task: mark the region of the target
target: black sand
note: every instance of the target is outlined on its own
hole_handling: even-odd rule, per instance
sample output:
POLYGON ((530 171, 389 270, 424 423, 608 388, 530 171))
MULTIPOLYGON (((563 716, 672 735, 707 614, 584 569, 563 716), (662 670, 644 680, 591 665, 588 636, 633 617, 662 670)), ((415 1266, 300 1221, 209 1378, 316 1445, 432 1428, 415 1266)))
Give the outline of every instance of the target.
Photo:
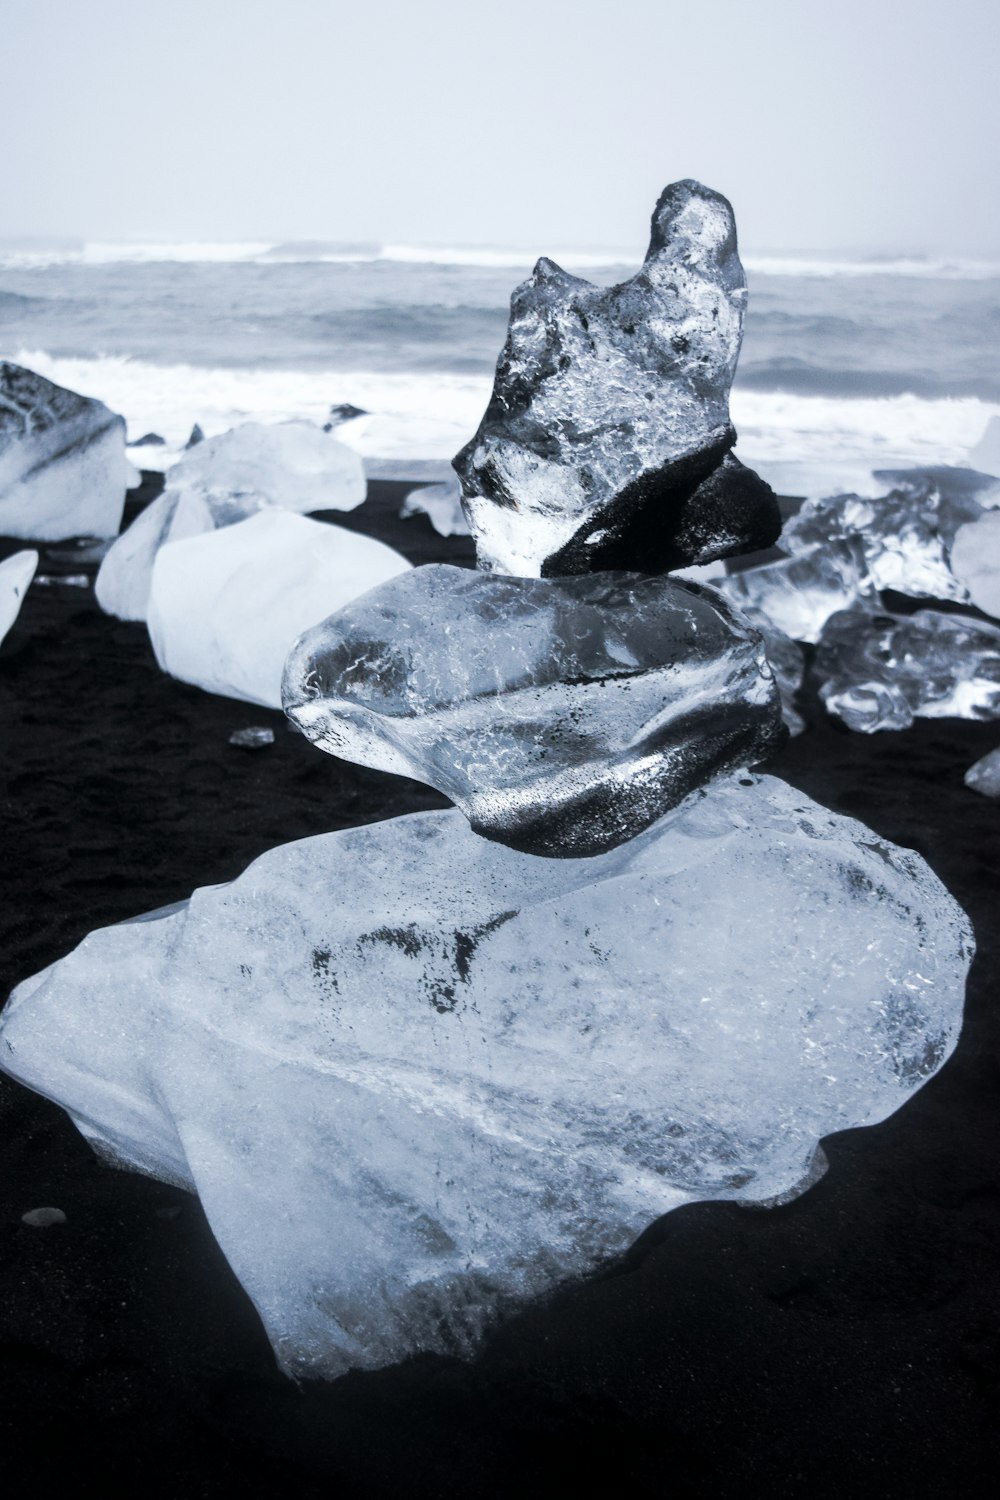
MULTIPOLYGON (((382 1372, 299 1388, 278 1375, 256 1316, 219 1252, 196 1202, 179 1191, 100 1165, 60 1110, 1 1076, 0 1335, 0 1454, 14 1493, 147 1497, 286 1496, 565 1496, 591 1486, 616 1496, 969 1496, 993 1492, 1000 1416, 1000 808, 963 787, 963 770, 1000 741, 1000 725, 924 721, 903 734, 850 735, 806 700, 810 727, 770 768, 820 800, 921 853, 971 914, 978 940, 961 1047, 940 1075, 885 1125, 828 1139, 829 1175, 798 1203, 767 1213, 714 1203, 682 1209, 653 1225, 625 1263, 500 1327, 473 1365, 427 1356, 382 1372), (46 1230, 23 1226, 20 1215, 43 1204, 61 1207, 69 1222, 46 1230)), ((143 629, 104 618, 87 589, 35 585, 0 653, 0 772, 3 832, 0 993, 65 953, 92 929, 187 896, 194 886, 229 879, 267 847, 298 837, 445 803, 430 789, 333 761, 286 728, 280 715, 185 688, 158 672, 143 629), (276 744, 252 753, 228 746, 232 729, 271 723, 276 744)), ((382 483, 345 524, 370 529, 417 560, 469 560, 467 543, 441 543, 424 519, 394 520, 403 487, 382 483)), ((40 572, 85 572, 64 546, 44 552, 40 572)), ((25 544, 0 542, 0 557, 25 544)))

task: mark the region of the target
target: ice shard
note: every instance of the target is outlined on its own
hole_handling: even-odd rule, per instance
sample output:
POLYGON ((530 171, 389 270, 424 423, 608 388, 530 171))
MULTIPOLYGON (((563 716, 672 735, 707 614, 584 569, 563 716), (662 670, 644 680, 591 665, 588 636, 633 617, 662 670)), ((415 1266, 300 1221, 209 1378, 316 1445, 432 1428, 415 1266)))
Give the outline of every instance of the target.
POLYGON ((952 567, 951 553, 958 530, 987 513, 977 496, 984 494, 984 486, 948 478, 952 474, 968 474, 969 479, 986 479, 966 471, 918 469, 875 475, 896 483, 889 493, 873 498, 847 494, 807 502, 784 526, 780 546, 798 556, 836 540, 854 540, 861 547, 870 579, 877 590, 892 590, 913 596, 968 603, 968 588, 952 567))
POLYGON ((783 740, 778 691, 758 634, 711 591, 668 578, 615 573, 532 580, 435 564, 397 577, 341 609, 298 641, 285 669, 285 711, 320 748, 347 759, 428 782, 453 799, 479 834, 531 853, 561 857, 595 855, 631 838, 707 779, 733 766, 759 762, 783 740))
POLYGON ((248 423, 194 445, 169 471, 165 491, 143 511, 106 554, 97 577, 95 594, 104 612, 129 620, 146 619, 154 561, 161 546, 236 523, 272 506, 299 513, 323 509, 352 510, 364 501, 367 487, 361 457, 307 420, 272 424, 248 423))
POLYGON ((712 584, 740 609, 765 615, 775 627, 793 640, 816 642, 827 619, 836 612, 847 609, 879 609, 879 598, 867 569, 865 555, 857 537, 837 539, 823 545, 815 545, 795 556, 736 572, 712 584))
POLYGON ((884 729, 905 729, 917 718, 958 717, 979 720, 1000 719, 1000 628, 970 616, 922 609, 909 616, 847 612, 836 614, 826 623, 815 655, 815 669, 820 681, 819 693, 829 711, 839 716, 852 729, 868 733, 884 729))
POLYGON ((660 572, 771 545, 781 528, 776 501, 769 487, 730 454, 736 437, 729 418, 729 392, 741 344, 746 288, 731 206, 723 196, 689 179, 666 187, 655 209, 646 263, 631 280, 606 289, 572 276, 544 257, 512 297, 508 337, 498 362, 492 397, 476 435, 453 461, 464 490, 466 511, 482 569, 528 576, 551 576, 614 569, 660 572))
POLYGON ((965 774, 964 781, 966 786, 989 798, 1000 799, 1000 746, 974 763, 965 774))
POLYGON ((956 579, 964 588, 970 602, 987 614, 1000 618, 1000 510, 985 510, 979 518, 970 521, 958 529, 951 548, 950 563, 956 579))
POLYGON ((283 663, 297 637, 334 608, 411 566, 399 553, 375 539, 269 506, 247 520, 166 545, 155 555, 147 625, 159 665, 169 674, 213 693, 280 708, 283 663))
POLYGON ((422 1349, 469 1354, 485 1328, 509 1307, 621 1252, 659 1214, 697 1199, 769 1202, 811 1182, 819 1138, 887 1117, 944 1062, 957 1038, 972 937, 967 919, 923 861, 775 779, 740 775, 716 784, 628 844, 588 861, 535 859, 475 837, 457 811, 414 815, 274 848, 231 884, 201 890, 180 907, 91 934, 75 952, 17 988, 0 1022, 0 1067, 63 1106, 102 1157, 198 1192, 219 1243, 259 1311, 282 1367, 296 1375, 334 1376, 353 1366, 378 1367, 422 1349))
POLYGON ((35 574, 39 559, 39 553, 31 548, 14 553, 0 563, 0 644, 5 637, 16 619, 28 588, 35 574))
POLYGON ((400 513, 404 517, 422 513, 427 515, 438 534, 443 536, 468 535, 469 529, 461 501, 462 490, 456 476, 451 479, 414 488, 406 496, 400 513))
POLYGON ((28 539, 60 541, 74 536, 115 536, 119 530, 127 489, 140 481, 125 453, 125 421, 97 400, 69 391, 20 366, 0 360, 0 535, 28 539))

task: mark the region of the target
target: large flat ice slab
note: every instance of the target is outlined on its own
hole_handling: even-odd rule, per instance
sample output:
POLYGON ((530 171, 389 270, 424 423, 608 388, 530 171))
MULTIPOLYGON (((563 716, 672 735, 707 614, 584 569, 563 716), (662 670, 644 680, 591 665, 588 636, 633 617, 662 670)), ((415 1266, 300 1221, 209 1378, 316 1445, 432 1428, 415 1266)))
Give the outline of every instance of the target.
POLYGON ((332 754, 431 783, 454 800, 479 833, 531 853, 553 856, 594 855, 632 837, 716 773, 766 759, 783 741, 778 691, 758 634, 719 595, 671 578, 612 573, 548 579, 517 578, 436 564, 397 577, 352 603, 302 637, 286 665, 283 693, 286 710, 309 738, 332 754))
POLYGON ((659 1214, 694 1199, 771 1200, 807 1181, 819 1137, 891 1115, 946 1059, 958 1034, 971 940, 968 920, 922 861, 774 779, 742 776, 719 783, 628 844, 595 859, 548 861, 478 839, 458 812, 422 814, 275 848, 232 884, 198 891, 181 909, 91 934, 69 957, 19 986, 1 1020, 0 1063, 15 1077, 63 1105, 102 1155, 198 1192, 219 1242, 256 1305, 286 1371, 333 1376, 352 1366, 380 1366, 421 1348, 469 1352, 486 1324, 509 1305, 618 1253, 659 1214))
POLYGON ((307 420, 269 424, 248 423, 194 445, 169 471, 164 493, 149 505, 109 550, 101 564, 94 591, 104 612, 129 620, 146 620, 154 562, 161 546, 234 524, 272 506, 298 513, 327 509, 351 511, 364 501, 367 489, 362 459, 352 450, 307 420))
POLYGON ((147 624, 158 663, 168 674, 215 693, 280 708, 284 660, 299 634, 346 602, 411 566, 398 552, 371 538, 269 506, 247 520, 167 545, 157 552, 152 578, 147 624))
POLYGON ((731 206, 724 196, 690 179, 667 186, 655 208, 645 264, 631 280, 610 288, 597 287, 543 258, 512 296, 508 337, 498 362, 492 396, 476 435, 454 459, 481 568, 533 577, 616 569, 658 572, 771 545, 781 528, 777 504, 769 487, 730 454, 736 435, 729 421, 729 393, 741 343, 746 290, 731 206))
POLYGON ((139 482, 137 473, 125 455, 125 421, 98 401, 65 389, 20 366, 0 360, 0 535, 37 540, 60 540, 75 536, 115 536, 119 530, 127 488, 139 482))

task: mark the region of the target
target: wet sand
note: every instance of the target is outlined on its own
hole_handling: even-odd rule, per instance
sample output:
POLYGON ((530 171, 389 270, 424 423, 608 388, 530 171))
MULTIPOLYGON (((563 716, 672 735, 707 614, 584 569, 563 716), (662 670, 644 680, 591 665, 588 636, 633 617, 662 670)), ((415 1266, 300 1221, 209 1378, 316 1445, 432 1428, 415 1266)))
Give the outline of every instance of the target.
MULTIPOLYGON (((1000 1454, 1000 807, 963 787, 964 769, 1000 741, 1000 725, 923 721, 904 733, 855 736, 827 718, 809 691, 802 702, 810 727, 768 767, 827 805, 920 852, 972 916, 978 941, 961 1044, 943 1072, 883 1126, 828 1138, 829 1174, 799 1202, 767 1213, 719 1203, 687 1207, 653 1224, 625 1262, 500 1326, 472 1365, 433 1356, 325 1385, 295 1386, 278 1374, 255 1312, 221 1256, 196 1201, 178 1190, 101 1165, 60 1110, 0 1075, 0 1453, 40 1493, 140 1497, 567 1496, 590 1485, 628 1496, 985 1495, 1000 1454), (22 1225, 21 1214, 42 1204, 61 1207, 68 1223, 44 1230, 22 1225)), ((273 712, 189 689, 159 673, 143 628, 104 617, 87 588, 35 585, 0 653, 0 782, 2 789, 0 994, 68 951, 92 929, 186 897, 195 886, 231 879, 264 849, 288 840, 447 803, 431 789, 322 756, 273 712), (275 745, 253 752, 230 747, 229 733, 253 723, 273 726, 275 745)), ((397 520, 404 485, 377 483, 360 511, 328 518, 379 536, 417 561, 472 561, 469 542, 439 539, 424 518, 397 520)), ((42 574, 94 573, 66 545, 42 550, 42 574)), ((0 558, 27 544, 0 541, 0 558)))

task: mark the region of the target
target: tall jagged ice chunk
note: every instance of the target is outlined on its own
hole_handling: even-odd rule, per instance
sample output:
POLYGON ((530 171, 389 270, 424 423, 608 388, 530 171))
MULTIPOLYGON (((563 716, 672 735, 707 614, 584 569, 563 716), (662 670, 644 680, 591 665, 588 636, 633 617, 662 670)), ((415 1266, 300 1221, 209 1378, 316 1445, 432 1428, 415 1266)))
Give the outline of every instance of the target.
POLYGON ((39 556, 37 551, 29 549, 17 552, 0 562, 0 644, 2 642, 16 619, 37 567, 39 556))
POLYGON ((19 538, 54 541, 82 535, 115 536, 120 526, 126 491, 140 480, 125 453, 125 420, 94 399, 69 391, 18 365, 0 360, 0 534, 19 538))
POLYGON ((504 1309, 622 1251, 658 1215, 695 1199, 774 1200, 808 1184, 819 1138, 891 1115, 948 1057, 958 1034, 972 936, 966 917, 923 862, 777 780, 743 775, 717 783, 636 839, 594 860, 541 861, 475 837, 457 811, 413 815, 273 848, 232 884, 199 890, 184 906, 91 934, 74 953, 16 989, 0 1025, 0 1064, 17 1079, 63 1105, 102 1156, 197 1192, 219 1243, 256 1306, 286 1371, 334 1377, 350 1366, 378 1367, 423 1348, 465 1354, 504 1309))
POLYGON ((955 717, 982 720, 1000 719, 1000 628, 969 616, 922 609, 911 615, 837 613, 825 625, 815 656, 815 670, 821 681, 819 693, 828 711, 839 716, 852 729, 863 732, 908 728, 915 718, 955 717))
POLYGON ((147 624, 159 666, 170 675, 215 693, 280 708, 283 663, 299 635, 338 606, 411 566, 400 554, 377 540, 271 506, 236 524, 172 543, 159 551, 154 563, 147 624))
POLYGON ((1000 501, 1000 485, 991 477, 966 470, 944 468, 878 472, 874 477, 891 482, 895 488, 878 498, 865 498, 851 493, 807 502, 784 526, 780 546, 797 556, 838 539, 856 539, 861 546, 871 581, 878 590, 890 589, 910 595, 967 603, 971 599, 967 582, 954 564, 953 551, 957 533, 963 526, 991 513, 984 508, 995 490, 1000 501))
POLYGON ((847 609, 879 609, 879 599, 867 569, 863 550, 856 536, 814 546, 796 556, 752 568, 743 569, 711 584, 725 595, 738 609, 762 615, 792 640, 815 642, 831 614, 847 609))
POLYGON ((780 532, 780 515, 771 489, 730 454, 736 435, 729 421, 729 393, 740 348, 746 291, 731 205, 720 194, 688 179, 666 187, 655 209, 646 263, 630 281, 604 289, 566 273, 545 257, 512 295, 508 338, 498 361, 492 397, 476 435, 454 460, 481 569, 526 576, 553 576, 611 569, 660 572, 769 546, 780 532))
POLYGON ((95 582, 96 597, 104 612, 129 620, 146 620, 154 561, 160 548, 168 543, 231 525, 271 506, 299 513, 325 509, 353 510, 365 500, 366 482, 361 456, 312 423, 298 420, 267 425, 248 423, 195 445, 169 470, 165 491, 146 508, 106 554, 95 582))
POLYGON ((633 837, 700 784, 725 769, 762 760, 783 740, 778 693, 757 632, 713 594, 670 578, 613 573, 554 579, 526 579, 434 565, 399 576, 342 609, 299 640, 286 665, 283 694, 286 713, 320 748, 353 761, 429 782, 455 801, 478 833, 527 852, 553 857, 593 856, 633 837))

